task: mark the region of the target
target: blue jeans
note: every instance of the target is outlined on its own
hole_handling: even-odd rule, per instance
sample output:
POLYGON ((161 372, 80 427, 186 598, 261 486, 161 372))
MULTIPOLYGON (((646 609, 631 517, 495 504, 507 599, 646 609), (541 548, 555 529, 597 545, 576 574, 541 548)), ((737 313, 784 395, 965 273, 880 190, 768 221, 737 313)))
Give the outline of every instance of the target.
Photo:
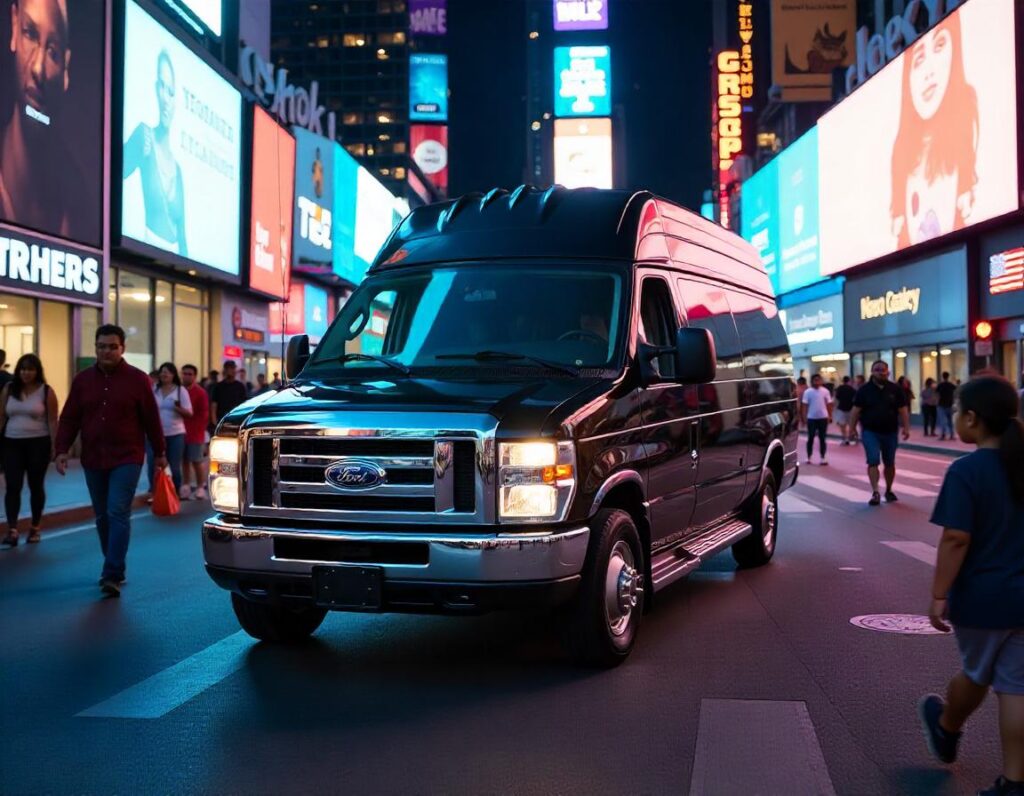
POLYGON ((895 457, 898 446, 898 432, 880 433, 871 431, 863 428, 861 437, 866 456, 866 462, 869 467, 877 467, 881 461, 886 466, 893 466, 895 462, 895 457))
POLYGON ((953 407, 948 407, 938 406, 938 417, 940 434, 944 436, 948 435, 951 439, 954 435, 953 422, 953 407))
POLYGON ((104 559, 101 578, 120 580, 124 578, 126 557, 130 535, 130 514, 141 471, 141 464, 126 464, 109 469, 85 469, 85 475, 96 519, 96 524, 104 559))
MULTIPOLYGON (((168 463, 171 470, 172 478, 176 491, 180 492, 182 481, 182 465, 185 448, 185 434, 165 436, 168 463)), ((154 456, 147 438, 146 449, 147 473, 150 493, 152 493, 155 475, 154 456)))

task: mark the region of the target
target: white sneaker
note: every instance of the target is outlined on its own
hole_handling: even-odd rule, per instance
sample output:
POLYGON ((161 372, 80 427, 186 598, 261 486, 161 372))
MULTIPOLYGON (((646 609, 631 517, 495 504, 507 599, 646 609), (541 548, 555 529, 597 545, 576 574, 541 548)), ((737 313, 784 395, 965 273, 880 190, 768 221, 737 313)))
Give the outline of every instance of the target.
POLYGON ((807 457, 805 463, 808 465, 812 465, 813 463, 812 459, 811 457, 807 457))
POLYGON ((194 500, 206 500, 208 497, 206 488, 202 486, 196 488, 194 495, 194 500))
POLYGON ((819 465, 823 466, 827 466, 828 464, 827 458, 823 457, 820 461, 819 465))
POLYGON ((187 484, 183 484, 180 489, 179 496, 181 500, 189 500, 191 493, 191 487, 187 484))

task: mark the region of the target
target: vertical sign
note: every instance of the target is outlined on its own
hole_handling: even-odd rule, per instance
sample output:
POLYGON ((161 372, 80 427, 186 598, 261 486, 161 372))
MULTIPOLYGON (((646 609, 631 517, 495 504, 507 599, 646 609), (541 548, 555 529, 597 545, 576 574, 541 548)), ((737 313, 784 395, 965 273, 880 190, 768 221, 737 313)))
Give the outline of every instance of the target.
POLYGON ((410 16, 410 32, 415 35, 447 35, 446 5, 448 0, 410 0, 409 8, 410 16))
POLYGON ((553 22, 555 31, 603 30, 608 28, 608 0, 553 0, 553 22))
POLYGON ((729 193, 731 180, 731 169, 735 160, 742 152, 742 109, 740 76, 741 62, 740 53, 735 50, 726 50, 718 53, 716 61, 716 104, 713 110, 714 127, 713 134, 715 153, 719 216, 720 225, 728 228, 730 224, 729 193))
POLYGON ((557 117, 585 116, 611 116, 611 65, 610 46, 580 46, 556 47, 554 52, 555 96, 554 110, 557 117))
POLYGON ((410 147, 414 161, 442 195, 447 195, 448 183, 448 126, 442 125, 411 124, 410 129, 410 147))

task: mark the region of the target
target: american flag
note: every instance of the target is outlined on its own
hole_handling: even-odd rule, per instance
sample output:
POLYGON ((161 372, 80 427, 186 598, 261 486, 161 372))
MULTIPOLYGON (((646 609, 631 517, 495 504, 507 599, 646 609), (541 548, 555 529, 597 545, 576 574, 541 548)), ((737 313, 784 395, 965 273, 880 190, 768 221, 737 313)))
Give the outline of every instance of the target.
POLYGON ((1024 247, 1020 247, 990 256, 989 273, 989 290, 992 295, 1017 290, 1024 289, 1024 247))

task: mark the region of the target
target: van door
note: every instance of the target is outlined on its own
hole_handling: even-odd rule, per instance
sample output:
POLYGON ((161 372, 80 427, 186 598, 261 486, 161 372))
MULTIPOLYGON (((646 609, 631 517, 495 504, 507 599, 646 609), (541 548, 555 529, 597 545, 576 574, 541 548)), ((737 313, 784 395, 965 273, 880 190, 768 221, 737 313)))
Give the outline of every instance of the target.
MULTIPOLYGON (((695 503, 695 488, 697 472, 696 428, 693 416, 696 406, 696 389, 671 382, 674 372, 674 359, 670 354, 656 358, 656 367, 664 381, 641 388, 641 400, 643 424, 643 441, 648 462, 648 493, 652 530, 652 543, 664 542, 684 534, 688 528, 695 503)), ((646 273, 641 277, 638 322, 638 339, 652 346, 674 346, 680 319, 667 278, 659 274, 646 273)))
POLYGON ((686 312, 688 325, 709 330, 714 338, 717 358, 716 381, 697 388, 699 406, 698 425, 699 458, 697 499, 692 522, 696 526, 712 523, 738 509, 744 492, 747 442, 741 419, 744 381, 743 354, 725 289, 721 286, 686 277, 677 279, 676 284, 686 312))

